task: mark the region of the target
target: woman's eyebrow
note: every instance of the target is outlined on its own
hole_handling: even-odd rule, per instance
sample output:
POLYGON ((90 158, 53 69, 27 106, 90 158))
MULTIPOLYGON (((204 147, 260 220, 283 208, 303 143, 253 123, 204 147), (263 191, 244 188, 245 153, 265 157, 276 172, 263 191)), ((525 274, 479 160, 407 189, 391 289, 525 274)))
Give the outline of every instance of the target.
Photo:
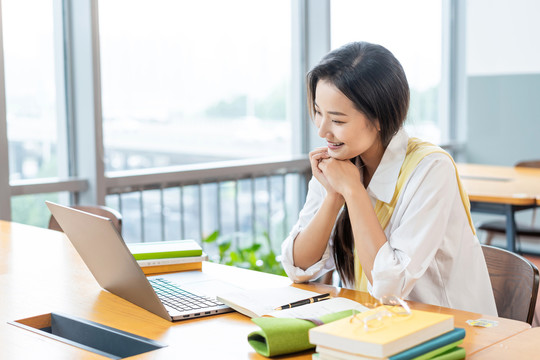
POLYGON ((340 116, 347 116, 347 114, 341 112, 335 111, 328 111, 328 115, 329 114, 340 116))
MULTIPOLYGON (((347 114, 337 111, 328 111, 327 113, 332 115, 341 116, 348 116, 347 114)), ((319 108, 318 104, 315 102, 314 101, 314 106, 315 108, 319 108)))

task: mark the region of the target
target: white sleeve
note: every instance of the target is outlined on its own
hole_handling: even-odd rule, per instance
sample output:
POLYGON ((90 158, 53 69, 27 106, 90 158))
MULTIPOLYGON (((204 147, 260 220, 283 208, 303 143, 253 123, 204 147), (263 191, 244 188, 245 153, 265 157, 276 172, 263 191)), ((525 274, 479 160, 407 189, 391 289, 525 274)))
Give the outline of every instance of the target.
POLYGON ((311 221, 320 207, 326 195, 324 188, 313 176, 309 183, 307 196, 305 204, 299 215, 298 221, 293 227, 287 238, 283 242, 281 248, 281 261, 285 271, 291 280, 295 282, 305 282, 312 279, 316 279, 325 273, 335 268, 331 250, 331 238, 320 261, 314 264, 304 271, 298 267, 294 266, 293 251, 294 242, 297 236, 311 221))
POLYGON ((444 239, 451 211, 456 201, 461 201, 459 193, 454 165, 448 156, 444 154, 431 154, 422 160, 411 175, 397 203, 391 220, 385 232, 388 240, 379 250, 374 261, 372 273, 373 283, 368 286, 370 293, 377 298, 391 294, 405 298, 410 293, 418 279, 422 277, 432 262, 444 239))

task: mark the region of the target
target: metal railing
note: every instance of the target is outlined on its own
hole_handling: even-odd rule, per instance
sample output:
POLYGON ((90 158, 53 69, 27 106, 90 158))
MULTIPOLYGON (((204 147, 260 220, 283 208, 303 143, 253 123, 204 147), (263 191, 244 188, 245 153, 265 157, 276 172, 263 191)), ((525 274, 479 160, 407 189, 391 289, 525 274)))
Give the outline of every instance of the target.
POLYGON ((274 243, 280 243, 286 235, 305 199, 307 182, 311 175, 310 165, 306 155, 284 159, 262 159, 200 164, 142 170, 135 170, 107 173, 105 181, 107 190, 106 204, 119 210, 124 218, 124 237, 127 242, 163 241, 181 238, 194 238, 198 241, 216 230, 223 236, 231 236, 237 238, 248 238, 252 241, 262 234, 267 233, 274 243))
MULTIPOLYGON (((183 238, 201 239, 217 230, 221 235, 254 239, 264 233, 268 234, 274 243, 280 242, 287 234, 304 202, 311 171, 307 155, 293 157, 257 159, 188 165, 172 167, 112 172, 105 173, 100 181, 106 190, 106 204, 120 211, 124 218, 124 238, 129 242, 162 241, 183 238)), ((43 204, 44 199, 66 203, 77 202, 77 196, 88 189, 90 185, 88 180, 80 178, 17 180, 10 185, 11 198, 24 201, 24 206, 42 210, 38 217, 48 218, 49 214, 43 204), (36 198, 30 201, 27 197, 36 198)), ((463 144, 444 144, 443 148, 447 150, 459 161, 457 156, 463 151, 463 144)), ((46 226, 46 219, 39 223, 32 225, 46 226)))

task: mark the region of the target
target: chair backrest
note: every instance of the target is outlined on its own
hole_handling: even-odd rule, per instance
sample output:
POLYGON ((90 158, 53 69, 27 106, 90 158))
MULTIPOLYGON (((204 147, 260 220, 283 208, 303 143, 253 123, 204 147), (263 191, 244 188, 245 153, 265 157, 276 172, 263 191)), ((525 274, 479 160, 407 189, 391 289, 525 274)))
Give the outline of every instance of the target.
POLYGON ((521 256, 507 250, 487 245, 482 245, 482 247, 492 286, 499 317, 509 318, 516 320, 525 321, 532 325, 538 291, 539 283, 539 272, 537 267, 528 260, 521 256))
POLYGON ((515 167, 519 167, 536 168, 540 168, 540 160, 531 160, 527 161, 521 161, 515 164, 515 167))
MULTIPOLYGON (((109 218, 117 229, 120 234, 122 234, 122 216, 119 212, 114 209, 105 206, 93 205, 73 205, 72 208, 76 209, 104 217, 109 218)), ((62 229, 52 214, 49 221, 48 228, 53 230, 62 231, 62 229)))

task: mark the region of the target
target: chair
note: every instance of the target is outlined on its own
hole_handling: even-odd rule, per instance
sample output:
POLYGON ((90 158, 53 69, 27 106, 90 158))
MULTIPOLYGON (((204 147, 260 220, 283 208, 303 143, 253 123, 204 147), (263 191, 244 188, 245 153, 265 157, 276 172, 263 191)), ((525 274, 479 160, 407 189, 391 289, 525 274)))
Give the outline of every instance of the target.
POLYGON ((498 312, 498 316, 527 322, 532 325, 534 315, 539 284, 539 272, 537 267, 528 260, 519 255, 501 248, 487 245, 481 245, 487 266, 498 312))
MULTIPOLYGON (((490 245, 493 238, 496 234, 506 234, 506 220, 495 220, 493 221, 489 221, 482 223, 477 227, 479 230, 483 230, 487 232, 486 237, 484 241, 485 244, 490 245)), ((540 238, 540 228, 534 226, 535 214, 535 208, 534 210, 533 217, 531 225, 520 223, 516 223, 516 234, 518 238, 521 236, 537 237, 540 238)), ((515 167, 540 168, 540 160, 533 160, 529 161, 523 161, 516 163, 515 167)))
MULTIPOLYGON (((120 234, 122 233, 122 216, 119 212, 114 209, 108 207, 96 205, 73 205, 72 208, 76 209, 104 217, 109 218, 117 229, 120 234)), ((59 231, 63 231, 53 215, 51 215, 48 226, 49 229, 59 231)))
POLYGON ((332 270, 324 274, 315 280, 314 282, 329 285, 334 285, 333 277, 334 273, 334 270, 332 270))

